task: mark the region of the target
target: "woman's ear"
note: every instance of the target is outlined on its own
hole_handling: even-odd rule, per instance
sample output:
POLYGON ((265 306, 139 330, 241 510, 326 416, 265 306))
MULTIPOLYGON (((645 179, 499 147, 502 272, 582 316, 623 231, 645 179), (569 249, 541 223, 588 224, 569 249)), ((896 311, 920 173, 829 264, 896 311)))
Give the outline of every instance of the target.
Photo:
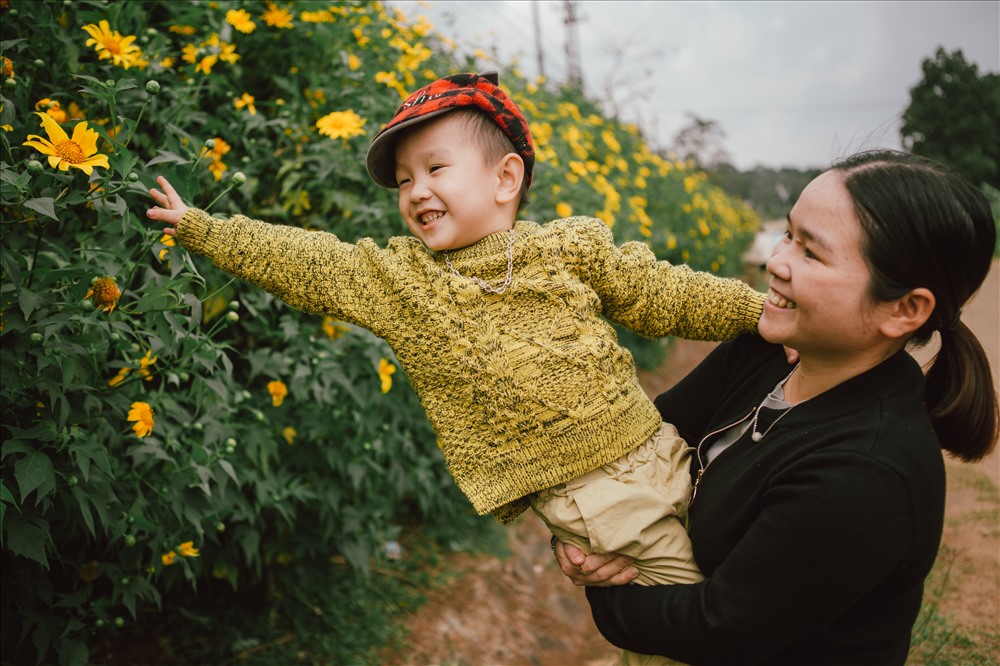
POLYGON ((923 326, 933 313, 936 303, 935 297, 929 289, 923 288, 915 288, 893 303, 887 317, 880 324, 880 331, 889 338, 898 339, 913 333, 923 326))
POLYGON ((496 196, 497 203, 505 204, 516 200, 521 191, 521 186, 524 176, 524 161, 517 153, 509 153, 500 160, 497 168, 498 182, 496 196))

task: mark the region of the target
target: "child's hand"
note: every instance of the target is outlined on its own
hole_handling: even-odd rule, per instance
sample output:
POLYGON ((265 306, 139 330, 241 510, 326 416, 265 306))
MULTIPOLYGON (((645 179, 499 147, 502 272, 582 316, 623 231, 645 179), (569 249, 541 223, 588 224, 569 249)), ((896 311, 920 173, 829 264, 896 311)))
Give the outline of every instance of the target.
POLYGON ((164 177, 157 177, 157 183, 162 187, 162 192, 156 189, 150 189, 149 194, 159 205, 147 210, 147 217, 153 220, 158 220, 170 225, 163 230, 166 235, 176 236, 176 225, 188 209, 174 189, 164 177))

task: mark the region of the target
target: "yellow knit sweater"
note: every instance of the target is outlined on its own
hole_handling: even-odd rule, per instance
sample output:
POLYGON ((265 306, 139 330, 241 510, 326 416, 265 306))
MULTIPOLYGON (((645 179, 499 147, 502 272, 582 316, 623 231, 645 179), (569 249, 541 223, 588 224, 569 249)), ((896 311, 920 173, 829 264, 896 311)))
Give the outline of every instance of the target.
MULTIPOLYGON (((436 432, 451 474, 479 514, 493 512, 501 523, 507 524, 528 506, 527 496, 609 463, 644 441, 660 425, 661 417, 638 383, 631 353, 618 345, 615 332, 602 315, 647 337, 676 336, 692 339, 725 340, 756 329, 764 297, 746 284, 658 261, 645 244, 627 243, 618 248, 608 227, 595 218, 575 217, 546 223, 516 222, 512 283, 503 295, 487 293, 470 279, 452 275, 443 258, 412 237, 391 238, 384 249, 368 238, 351 245, 328 233, 270 224, 239 216, 220 221, 197 209, 189 209, 178 224, 178 240, 191 251, 207 256, 222 270, 261 287, 295 307, 311 313, 326 314, 368 329, 391 345, 436 432)), ((503 231, 448 255, 459 273, 499 284, 506 274, 508 234, 503 231)))

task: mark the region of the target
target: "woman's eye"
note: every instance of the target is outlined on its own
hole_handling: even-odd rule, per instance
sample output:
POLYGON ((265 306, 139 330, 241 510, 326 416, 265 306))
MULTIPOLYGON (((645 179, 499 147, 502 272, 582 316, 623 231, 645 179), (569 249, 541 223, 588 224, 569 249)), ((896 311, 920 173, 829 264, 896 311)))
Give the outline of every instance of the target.
POLYGON ((411 181, 408 179, 398 179, 397 182, 397 187, 401 187, 405 184, 409 183, 411 181))

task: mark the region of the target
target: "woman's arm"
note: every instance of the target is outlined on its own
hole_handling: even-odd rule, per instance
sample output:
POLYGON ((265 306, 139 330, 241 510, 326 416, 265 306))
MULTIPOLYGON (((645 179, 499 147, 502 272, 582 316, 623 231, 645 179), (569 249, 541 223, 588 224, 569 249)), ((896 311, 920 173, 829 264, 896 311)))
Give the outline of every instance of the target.
MULTIPOLYGON (((753 663, 824 631, 900 568, 912 551, 915 519, 905 482, 893 471, 857 453, 817 455, 775 478, 754 521, 725 561, 702 582, 695 585, 592 587, 586 588, 596 625, 607 640, 620 647, 642 653, 659 654, 691 663, 753 663)), ((919 603, 919 599, 900 599, 900 603, 919 603)))

